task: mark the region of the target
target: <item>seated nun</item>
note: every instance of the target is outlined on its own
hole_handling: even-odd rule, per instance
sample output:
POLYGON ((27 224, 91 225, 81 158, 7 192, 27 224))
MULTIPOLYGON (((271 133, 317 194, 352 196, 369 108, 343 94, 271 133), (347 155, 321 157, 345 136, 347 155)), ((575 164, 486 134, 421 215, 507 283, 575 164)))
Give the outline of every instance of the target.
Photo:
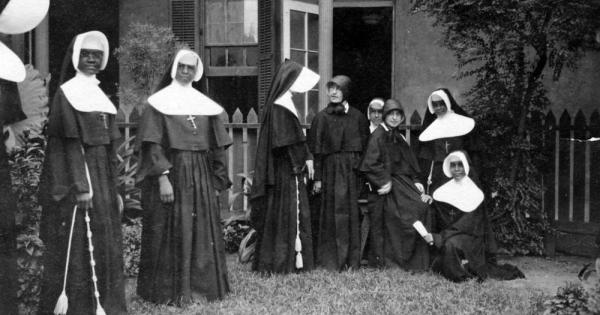
POLYGON ((469 159, 464 151, 453 151, 445 159, 443 165, 443 173, 451 179, 433 192, 433 198, 436 205, 436 221, 439 232, 433 234, 433 240, 438 252, 432 263, 432 270, 441 274, 448 279, 457 282, 463 281, 473 278, 480 280, 491 278, 502 280, 510 280, 524 277, 523 273, 515 266, 508 264, 499 265, 491 258, 486 250, 489 241, 494 239, 490 229, 486 211, 482 204, 484 200, 484 193, 469 175, 469 159))

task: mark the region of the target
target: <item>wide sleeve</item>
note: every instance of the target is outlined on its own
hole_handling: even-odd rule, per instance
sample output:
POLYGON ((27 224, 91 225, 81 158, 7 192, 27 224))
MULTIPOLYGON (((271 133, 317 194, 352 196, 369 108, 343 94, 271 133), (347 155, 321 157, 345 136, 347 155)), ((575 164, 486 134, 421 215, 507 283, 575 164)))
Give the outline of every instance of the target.
POLYGON ((449 226, 438 234, 434 234, 434 241, 436 246, 441 247, 445 241, 456 235, 465 234, 471 236, 478 237, 482 237, 483 227, 484 229, 483 213, 480 208, 474 211, 469 213, 465 213, 457 220, 453 224, 449 226))
POLYGON ((381 133, 376 130, 374 134, 369 139, 365 153, 359 167, 360 171, 365 174, 369 182, 377 187, 381 187, 391 181, 391 175, 386 166, 386 156, 381 147, 380 141, 381 137, 380 138, 381 133))
POLYGON ((79 136, 79 131, 75 111, 59 89, 54 98, 52 105, 48 123, 48 137, 46 171, 50 178, 50 193, 55 200, 61 200, 71 191, 78 193, 90 192, 90 188, 82 145, 79 136))
POLYGON ((307 160, 312 160, 313 158, 309 151, 306 143, 302 142, 303 143, 298 143, 287 146, 284 148, 290 160, 292 167, 292 172, 295 174, 300 174, 304 169, 307 160))
POLYGON ((172 165, 165 155, 165 145, 166 141, 164 120, 160 113, 159 113, 151 107, 147 107, 142 118, 136 145, 140 155, 139 164, 136 181, 140 182, 149 176, 159 176, 172 167, 172 165))
POLYGON ((213 172, 213 180, 215 189, 221 191, 229 188, 232 184, 228 176, 227 159, 227 155, 225 149, 221 147, 215 148, 210 150, 211 156, 211 164, 213 172))

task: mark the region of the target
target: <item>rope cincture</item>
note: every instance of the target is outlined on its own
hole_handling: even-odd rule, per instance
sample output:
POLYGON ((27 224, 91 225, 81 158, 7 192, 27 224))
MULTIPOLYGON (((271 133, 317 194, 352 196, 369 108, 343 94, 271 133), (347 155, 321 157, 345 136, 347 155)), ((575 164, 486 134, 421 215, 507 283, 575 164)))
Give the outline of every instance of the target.
POLYGON ((300 236, 300 212, 299 187, 298 176, 295 176, 296 188, 296 211, 297 217, 295 245, 296 257, 295 265, 297 269, 303 269, 302 246, 300 236))
POLYGON ((95 270, 95 262, 93 254, 94 249, 92 241, 92 232, 90 226, 90 219, 88 209, 85 212, 85 219, 87 231, 88 247, 90 255, 90 264, 92 272, 92 277, 94 288, 94 294, 96 301, 97 305, 96 310, 96 315, 106 315, 106 314, 100 303, 100 294, 98 290, 97 282, 97 278, 95 270))
POLYGON ((54 314, 59 315, 66 315, 68 308, 68 298, 66 294, 66 288, 68 272, 70 259, 70 255, 72 242, 72 238, 76 216, 77 208, 76 204, 74 207, 68 242, 67 254, 65 266, 65 270, 63 280, 63 286, 62 291, 58 299, 54 310, 54 314))

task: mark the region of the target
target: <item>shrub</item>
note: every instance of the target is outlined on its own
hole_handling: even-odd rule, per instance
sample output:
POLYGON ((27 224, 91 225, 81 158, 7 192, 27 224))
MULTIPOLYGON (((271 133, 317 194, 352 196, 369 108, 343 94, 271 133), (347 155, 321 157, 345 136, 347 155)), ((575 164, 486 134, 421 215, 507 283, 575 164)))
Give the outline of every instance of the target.
POLYGON ((544 314, 570 315, 573 314, 591 314, 586 305, 587 301, 587 295, 582 285, 578 283, 567 283, 564 287, 560 287, 557 292, 556 296, 552 299, 546 302, 547 308, 544 314))
POLYGON ((24 145, 13 152, 9 159, 11 167, 12 187, 12 192, 17 201, 16 221, 21 230, 17 238, 17 259, 19 288, 17 294, 20 303, 19 308, 21 314, 35 314, 39 300, 41 275, 43 270, 41 259, 44 247, 39 237, 39 222, 41 214, 41 207, 38 202, 37 194, 44 154, 45 138, 33 135, 26 132, 27 140, 24 145))

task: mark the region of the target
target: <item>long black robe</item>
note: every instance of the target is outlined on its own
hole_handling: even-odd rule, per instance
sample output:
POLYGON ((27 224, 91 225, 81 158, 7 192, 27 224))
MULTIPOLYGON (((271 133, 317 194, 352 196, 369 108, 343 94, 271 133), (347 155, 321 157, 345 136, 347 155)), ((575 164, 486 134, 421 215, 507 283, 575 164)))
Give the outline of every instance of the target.
MULTIPOLYGON (((76 202, 75 194, 89 192, 89 183, 93 191, 93 209, 89 210, 97 278, 100 301, 107 314, 127 314, 124 285, 121 222, 117 201, 117 160, 115 150, 115 140, 121 137, 112 115, 104 114, 104 121, 100 112, 80 112, 74 109, 60 88, 53 99, 47 132, 48 140, 40 187, 40 200, 42 204, 42 214, 40 230, 40 236, 46 247, 44 255, 44 273, 40 306, 40 314, 52 314, 62 288, 69 233, 73 211, 76 202), (86 178, 85 163, 88 167, 91 184, 86 178)), ((96 310, 86 231, 84 219, 85 211, 77 210, 72 245, 66 292, 69 299, 68 314, 93 314, 96 310)))
POLYGON ((144 210, 141 253, 137 291, 142 298, 158 303, 186 304, 202 296, 210 300, 220 299, 230 291, 225 258, 225 251, 216 192, 226 189, 231 185, 227 173, 225 148, 231 144, 231 140, 218 116, 195 116, 196 130, 185 115, 164 115, 149 105, 142 116, 138 138, 141 149, 141 162, 138 176, 142 189, 142 206, 144 210), (174 202, 169 204, 161 203, 158 178, 166 170, 170 171, 168 176, 174 191, 174 202))
POLYGON ((336 114, 331 103, 327 108, 319 112, 313 119, 309 133, 308 140, 309 147, 314 156, 315 174, 315 181, 322 181, 322 196, 320 209, 318 242, 317 247, 317 264, 331 270, 339 270, 346 267, 357 268, 360 262, 360 243, 358 198, 362 187, 358 174, 357 168, 370 133, 368 120, 356 109, 349 107, 347 113, 336 114))
POLYGON ((437 254, 432 263, 432 269, 450 280, 458 282, 474 278, 482 280, 488 277, 503 280, 509 280, 525 277, 517 267, 507 264, 499 265, 495 262, 495 257, 488 252, 490 237, 489 233, 490 229, 485 209, 482 205, 472 212, 464 212, 447 203, 436 201, 436 225, 440 229, 438 233, 433 233, 435 246, 439 249, 437 254))
MULTIPOLYGON (((10 173, 9 157, 4 143, 6 135, 3 135, 0 139, 0 194, 2 197, 0 201, 0 267, 0 304, 0 314, 17 314, 17 286, 18 288, 16 253, 16 238, 15 213, 17 209, 16 200, 11 190, 12 185, 10 173)), ((22 111, 17 87, 16 83, 0 79, 0 131, 3 131, 3 127, 7 124, 13 123, 22 120, 26 118, 22 111)))
POLYGON ((417 221, 421 221, 426 228, 430 230, 431 214, 430 207, 421 201, 420 193, 414 184, 419 182, 418 178, 420 170, 414 154, 406 141, 391 130, 387 131, 381 124, 371 135, 366 151, 360 166, 360 171, 364 173, 371 185, 375 191, 391 181, 393 185, 389 194, 379 195, 370 201, 380 206, 371 207, 369 213, 371 221, 370 236, 370 249, 375 259, 371 258, 370 263, 380 266, 397 266, 411 270, 426 270, 429 265, 429 249, 427 244, 412 225, 417 221))
POLYGON ((251 195, 252 209, 252 224, 257 233, 257 242, 252 269, 260 272, 287 273, 296 271, 296 258, 295 241, 299 226, 303 270, 314 269, 314 260, 310 210, 303 172, 306 161, 312 158, 305 141, 305 137, 298 118, 289 110, 273 102, 290 88, 302 70, 302 66, 294 62, 286 61, 280 67, 273 81, 266 105, 263 109, 262 124, 257 151, 251 195))

